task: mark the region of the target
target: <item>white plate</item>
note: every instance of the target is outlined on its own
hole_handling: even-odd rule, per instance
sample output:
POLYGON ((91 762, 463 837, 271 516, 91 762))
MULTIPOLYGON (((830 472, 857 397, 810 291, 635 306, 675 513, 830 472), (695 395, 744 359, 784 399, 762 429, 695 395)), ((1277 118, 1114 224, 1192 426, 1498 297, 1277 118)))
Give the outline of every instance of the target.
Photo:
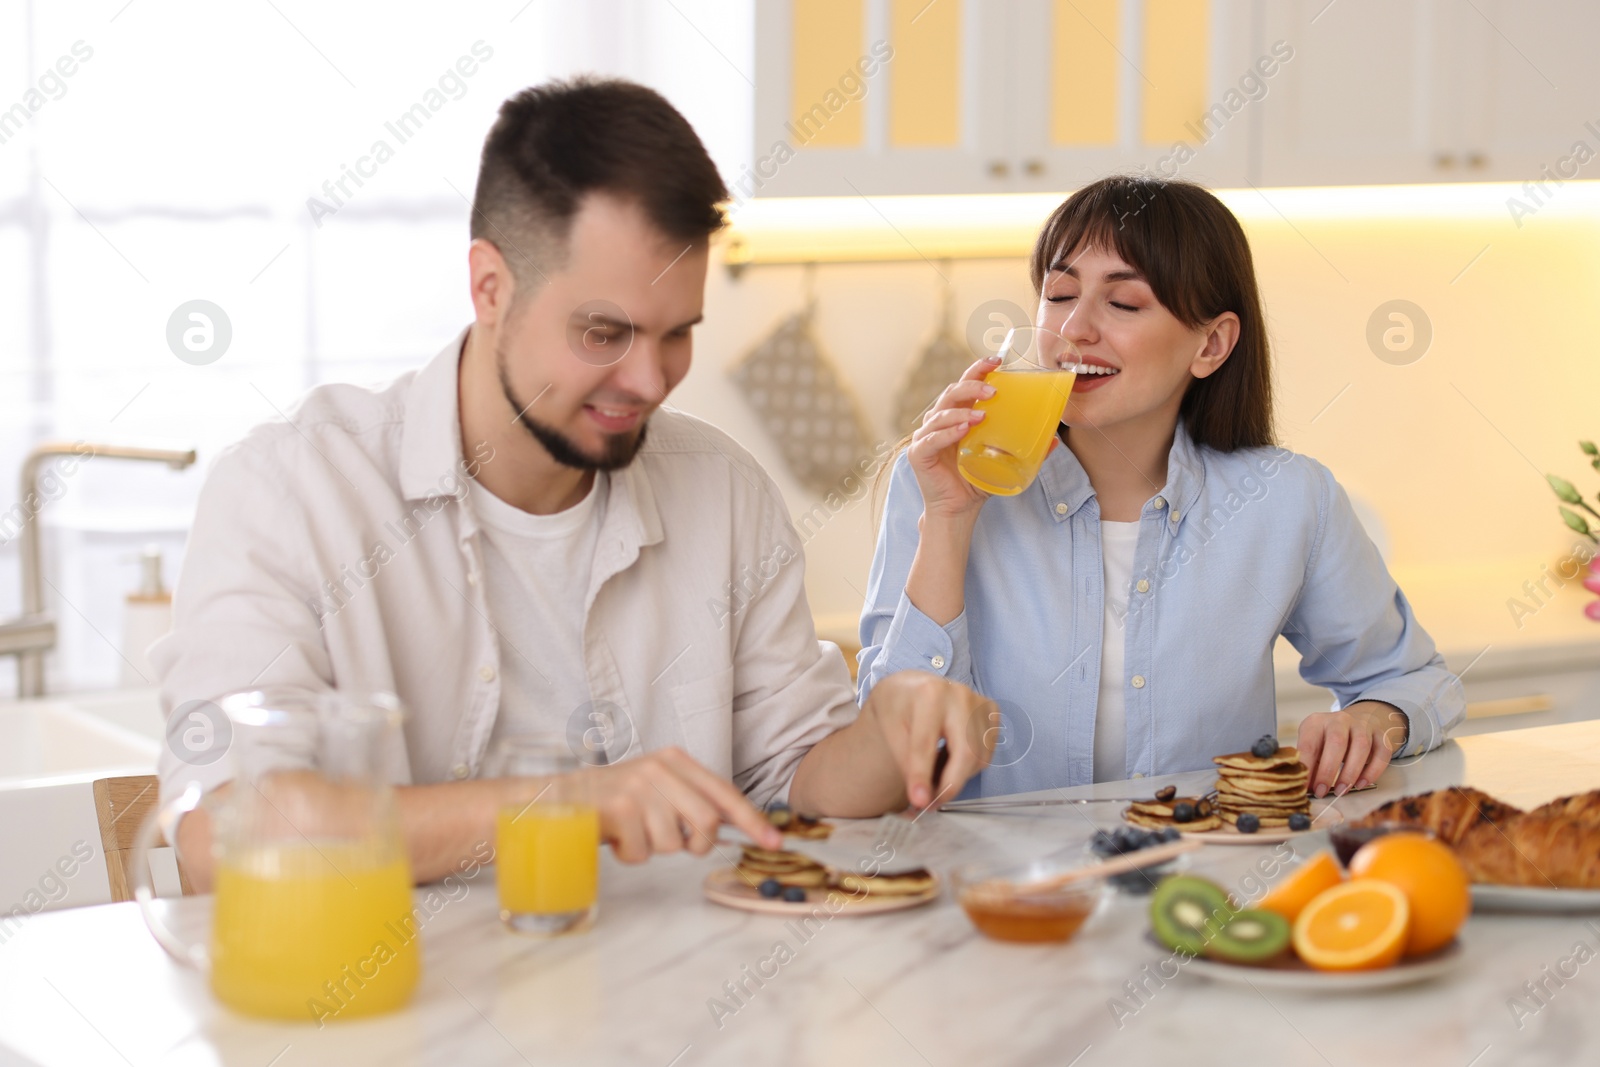
POLYGON ((857 895, 844 890, 824 887, 808 889, 806 901, 794 902, 762 897, 757 889, 749 885, 735 868, 723 868, 711 871, 703 881, 703 892, 708 900, 727 907, 772 915, 812 915, 816 909, 830 903, 830 897, 838 898, 829 912, 849 916, 868 915, 907 909, 928 903, 940 896, 941 884, 936 875, 931 887, 921 893, 891 896, 857 895))
POLYGON ((1251 985, 1258 989, 1325 993, 1358 992, 1396 987, 1435 978, 1457 967, 1462 950, 1459 938, 1433 954, 1413 960, 1405 960, 1390 967, 1376 970, 1343 972, 1317 971, 1290 955, 1273 964, 1261 966, 1240 965, 1197 957, 1183 964, 1184 970, 1217 982, 1251 985))
POLYGON ((1475 884, 1470 887, 1474 910, 1490 912, 1532 912, 1553 913, 1600 912, 1600 889, 1571 889, 1475 884))
POLYGON ((1215 830, 1192 832, 1183 832, 1181 836, 1219 845, 1248 845, 1269 844, 1285 841, 1297 836, 1329 829, 1345 822, 1343 814, 1337 809, 1327 805, 1317 812, 1313 801, 1312 826, 1304 831, 1264 828, 1249 834, 1238 831, 1233 825, 1225 822, 1215 830))

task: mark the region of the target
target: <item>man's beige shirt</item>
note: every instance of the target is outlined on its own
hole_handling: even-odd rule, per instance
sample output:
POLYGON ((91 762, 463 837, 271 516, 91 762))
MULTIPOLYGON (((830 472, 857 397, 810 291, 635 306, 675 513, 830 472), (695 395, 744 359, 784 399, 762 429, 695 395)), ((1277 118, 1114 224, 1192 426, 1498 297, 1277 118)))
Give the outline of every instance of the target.
MULTIPOLYGON (((499 645, 482 582, 482 540, 465 492, 471 472, 495 461, 487 445, 464 457, 457 404, 457 372, 466 330, 426 365, 378 389, 331 384, 311 390, 286 421, 261 425, 218 456, 202 491, 174 599, 175 630, 151 649, 170 729, 161 760, 162 794, 169 798, 192 779, 211 789, 233 775, 228 757, 203 765, 185 745, 186 709, 235 690, 280 686, 398 694, 407 711, 399 784, 447 781, 481 774, 500 701, 499 645)), ((747 452, 715 427, 684 413, 663 407, 651 417, 644 446, 630 467, 612 473, 582 618, 577 618, 592 707, 569 709, 578 734, 601 708, 620 724, 606 753, 611 761, 675 744, 735 783, 758 805, 786 797, 793 771, 812 744, 852 721, 858 712, 848 671, 836 646, 817 640, 804 592, 802 550, 776 485, 747 452)), ((542 649, 516 649, 537 665, 542 649)))

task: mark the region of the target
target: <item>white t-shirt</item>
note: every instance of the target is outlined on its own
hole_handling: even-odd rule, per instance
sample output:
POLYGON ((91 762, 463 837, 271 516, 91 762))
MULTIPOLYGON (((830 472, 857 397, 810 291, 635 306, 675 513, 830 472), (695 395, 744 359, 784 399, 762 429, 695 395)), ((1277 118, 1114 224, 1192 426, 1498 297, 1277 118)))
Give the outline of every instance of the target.
POLYGON ((543 732, 565 733, 573 712, 591 700, 584 666, 582 623, 597 538, 608 495, 609 477, 596 473, 592 489, 579 503, 552 515, 534 515, 507 504, 477 482, 471 482, 471 505, 482 526, 485 594, 499 644, 500 684, 499 710, 490 740, 543 732))
POLYGON ((1100 672, 1094 735, 1093 770, 1095 782, 1126 779, 1126 727, 1124 666, 1125 662, 1125 627, 1135 553, 1139 534, 1139 522, 1100 522, 1102 555, 1104 563, 1104 610, 1100 672))

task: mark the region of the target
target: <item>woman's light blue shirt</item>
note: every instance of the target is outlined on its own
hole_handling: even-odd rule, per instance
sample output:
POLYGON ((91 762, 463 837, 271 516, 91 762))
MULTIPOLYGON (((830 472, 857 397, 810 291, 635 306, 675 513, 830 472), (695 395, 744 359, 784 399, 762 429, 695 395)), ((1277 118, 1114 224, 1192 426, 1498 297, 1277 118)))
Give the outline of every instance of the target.
MULTIPOLYGON (((1248 749, 1256 738, 1277 731, 1272 648, 1281 633, 1301 653, 1301 677, 1333 692, 1340 707, 1369 698, 1397 706, 1410 720, 1409 739, 1398 755, 1413 755, 1440 744, 1465 714, 1463 691, 1412 612, 1329 469, 1309 458, 1277 447, 1221 452, 1195 445, 1180 423, 1169 455, 1167 484, 1142 506, 1127 617, 1115 638, 1125 642, 1126 771, 1147 776, 1210 768, 1213 755, 1248 749)), ((903 668, 929 671, 966 684, 998 702, 1003 718, 993 763, 962 794, 985 796, 1091 783, 1104 622, 1099 505, 1086 473, 1070 449, 1058 446, 1047 458, 1036 482, 1020 495, 987 500, 977 521, 965 579, 965 612, 942 627, 912 605, 905 591, 924 505, 904 454, 894 465, 860 628, 859 695, 863 702, 879 680, 903 668)))

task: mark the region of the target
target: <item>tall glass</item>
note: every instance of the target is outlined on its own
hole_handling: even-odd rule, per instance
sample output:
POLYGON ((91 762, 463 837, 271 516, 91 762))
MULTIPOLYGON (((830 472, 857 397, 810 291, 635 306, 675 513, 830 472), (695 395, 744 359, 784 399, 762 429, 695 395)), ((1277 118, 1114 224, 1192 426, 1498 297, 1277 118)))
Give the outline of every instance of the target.
POLYGON ((977 402, 974 409, 986 412, 986 418, 974 425, 959 443, 957 463, 959 472, 970 484, 993 495, 1010 496, 1024 491, 1036 478, 1072 391, 1080 356, 1070 341, 1045 327, 1027 326, 1009 329, 998 352, 1002 363, 984 378, 996 391, 994 396, 977 402))
POLYGON ((578 773, 580 765, 563 735, 551 734, 509 738, 499 743, 488 768, 494 776, 536 779, 530 783, 531 801, 502 808, 497 816, 496 863, 501 919, 512 930, 537 936, 552 936, 588 928, 597 912, 599 816, 590 791, 588 775, 578 773))

